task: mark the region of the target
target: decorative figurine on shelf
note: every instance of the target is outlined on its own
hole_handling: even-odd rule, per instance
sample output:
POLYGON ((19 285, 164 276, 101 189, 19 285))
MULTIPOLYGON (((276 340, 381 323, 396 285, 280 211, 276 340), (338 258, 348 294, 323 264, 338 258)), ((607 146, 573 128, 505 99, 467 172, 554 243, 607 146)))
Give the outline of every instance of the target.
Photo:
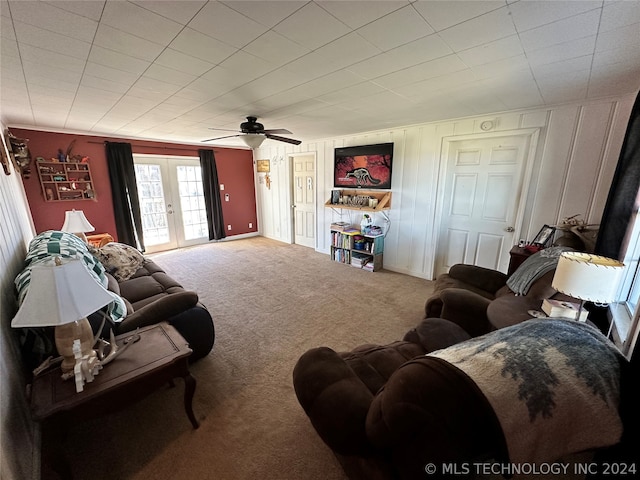
POLYGON ((65 162, 66 160, 66 156, 62 149, 58 149, 57 157, 56 157, 59 162, 65 162))
POLYGON ((362 219, 361 222, 361 233, 366 235, 367 234, 368 234, 371 228, 371 219, 369 215, 368 214, 364 214, 362 219))

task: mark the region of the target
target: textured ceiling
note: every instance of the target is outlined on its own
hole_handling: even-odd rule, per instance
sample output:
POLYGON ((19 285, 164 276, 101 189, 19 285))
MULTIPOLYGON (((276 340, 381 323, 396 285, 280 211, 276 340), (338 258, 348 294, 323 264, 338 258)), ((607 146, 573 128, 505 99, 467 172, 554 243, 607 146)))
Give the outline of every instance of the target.
MULTIPOLYGON (((3 122, 10 126, 192 143, 228 133, 209 128, 236 129, 248 114, 257 116, 267 129, 288 128, 298 140, 318 139, 438 120, 632 93, 640 90, 640 1, 404 1, 60 1, 0 0, 1 26, 1 113, 3 122)), ((242 145, 234 137, 213 144, 242 145)))

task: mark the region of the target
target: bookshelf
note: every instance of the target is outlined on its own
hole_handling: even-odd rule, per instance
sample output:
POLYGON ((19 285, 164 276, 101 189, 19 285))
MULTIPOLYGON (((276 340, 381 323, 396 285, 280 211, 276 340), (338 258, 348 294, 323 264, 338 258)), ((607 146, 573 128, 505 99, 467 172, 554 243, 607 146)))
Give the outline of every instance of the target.
POLYGON ((374 272, 383 268, 384 235, 374 235, 362 234, 359 227, 337 223, 333 223, 330 228, 331 242, 331 260, 340 263, 365 270, 374 272))

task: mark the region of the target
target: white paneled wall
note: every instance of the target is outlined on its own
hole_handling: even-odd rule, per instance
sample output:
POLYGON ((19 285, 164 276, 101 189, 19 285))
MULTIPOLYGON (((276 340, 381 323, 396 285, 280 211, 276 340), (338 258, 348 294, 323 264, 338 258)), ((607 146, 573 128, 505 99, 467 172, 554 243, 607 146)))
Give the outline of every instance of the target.
MULTIPOLYGON (((39 442, 35 424, 31 421, 25 395, 25 378, 15 339, 15 333, 9 325, 16 311, 16 300, 13 279, 23 269, 28 243, 34 234, 30 213, 19 174, 11 167, 13 173, 7 177, 0 168, 0 360, 0 417, 2 421, 0 477, 4 479, 39 479, 40 466, 39 461, 39 442)), ((3 132, 5 126, 0 125, 3 132)), ((1 143, 0 148, 5 148, 1 143)))
MULTIPOLYGON (((439 180, 442 172, 441 157, 443 138, 467 135, 484 135, 479 124, 488 119, 495 123, 492 132, 528 129, 539 129, 533 162, 531 166, 520 238, 531 240, 544 224, 556 224, 567 216, 579 214, 590 223, 598 223, 603 210, 635 95, 536 110, 517 111, 403 127, 354 136, 334 138, 292 146, 270 141, 254 153, 254 159, 272 159, 271 189, 258 180, 257 189, 260 233, 267 237, 291 243, 290 188, 290 164, 288 155, 294 153, 315 152, 317 156, 317 251, 329 253, 329 224, 339 218, 338 212, 324 206, 333 187, 333 149, 337 147, 394 142, 394 155, 392 177, 392 208, 388 213, 391 223, 385 242, 384 268, 428 279, 433 275, 438 222, 439 180)), ((344 219, 359 223, 360 215, 346 211, 344 219)), ((376 214, 378 223, 383 220, 380 214, 376 214)))

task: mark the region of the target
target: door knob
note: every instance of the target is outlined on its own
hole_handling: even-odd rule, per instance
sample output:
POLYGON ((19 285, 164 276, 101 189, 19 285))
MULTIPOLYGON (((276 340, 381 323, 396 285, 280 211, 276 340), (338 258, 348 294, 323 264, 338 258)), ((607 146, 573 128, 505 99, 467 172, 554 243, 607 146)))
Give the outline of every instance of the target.
POLYGON ((505 231, 510 233, 515 231, 514 227, 510 226, 506 228, 505 227, 505 231))

